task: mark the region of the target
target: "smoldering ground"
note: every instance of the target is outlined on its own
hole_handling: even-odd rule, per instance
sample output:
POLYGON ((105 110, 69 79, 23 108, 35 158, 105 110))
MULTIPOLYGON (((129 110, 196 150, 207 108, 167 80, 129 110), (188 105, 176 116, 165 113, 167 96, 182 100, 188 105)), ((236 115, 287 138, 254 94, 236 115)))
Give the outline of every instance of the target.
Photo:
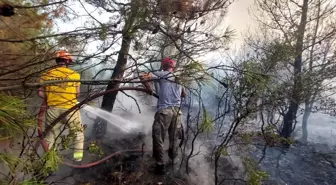
MULTIPOLYGON (((151 129, 154 119, 156 104, 155 99, 139 97, 134 93, 129 93, 126 95, 119 93, 117 102, 114 110, 112 114, 99 109, 100 102, 99 98, 93 106, 89 105, 84 106, 81 110, 81 115, 83 123, 87 125, 85 132, 85 147, 86 149, 83 164, 91 163, 101 159, 109 154, 126 149, 139 149, 139 152, 126 152, 116 156, 98 165, 85 169, 72 169, 62 164, 57 172, 48 178, 48 182, 52 182, 55 184, 62 184, 67 183, 71 184, 82 183, 100 184, 123 181, 133 179, 132 183, 143 183, 147 181, 154 183, 162 180, 164 184, 175 183, 206 184, 213 184, 214 172, 210 159, 211 151, 207 143, 197 139, 192 143, 190 143, 191 139, 180 149, 178 158, 176 159, 174 167, 166 168, 169 172, 166 178, 158 178, 150 172, 153 161, 151 157, 152 153, 152 146, 151 129), (107 131, 105 136, 97 141, 92 134, 94 124, 97 117, 104 118, 107 122, 107 131), (99 152, 90 152, 88 149, 94 140, 104 153, 99 156, 99 152), (186 161, 188 161, 188 169, 186 166, 186 161), (192 153, 190 151, 194 148, 192 153)), ((63 153, 65 160, 71 160, 71 149, 63 153)), ((168 139, 166 134, 165 145, 165 156, 168 161, 168 139)), ((186 109, 183 109, 183 124, 185 129, 187 127, 186 122, 186 109)), ((191 116, 193 117, 197 116, 195 110, 191 116)))
MULTIPOLYGON (((183 184, 214 184, 214 176, 213 147, 216 142, 213 135, 199 137, 192 143, 192 134, 182 148, 174 169, 174 175, 170 174, 163 178, 153 175, 150 171, 153 161, 151 157, 152 149, 151 127, 154 120, 155 106, 155 100, 139 98, 136 94, 128 93, 128 97, 120 92, 117 103, 112 115, 94 107, 81 109, 83 122, 88 126, 85 132, 86 143, 85 141, 86 150, 83 164, 91 163, 117 151, 137 148, 142 150, 135 152, 127 152, 116 156, 98 165, 85 169, 74 169, 61 165, 57 173, 48 178, 48 182, 54 182, 54 184, 108 184, 112 183, 154 184, 158 182, 183 184), (92 136, 93 122, 98 114, 110 121, 107 125, 107 132, 105 136, 98 144, 104 152, 101 157, 97 152, 93 153, 88 150, 90 143, 95 140, 92 136), (190 156, 188 170, 185 163, 188 156, 190 156), (131 97, 136 98, 137 104, 131 97), (183 151, 184 156, 180 155, 183 151)), ((240 152, 233 141, 228 148, 228 155, 220 158, 219 163, 219 173, 220 181, 225 184, 246 184, 249 179, 248 175, 243 164, 243 158, 247 156, 253 156, 257 161, 263 157, 259 167, 271 176, 265 184, 299 184, 303 182, 315 184, 323 183, 332 185, 336 182, 333 168, 334 160, 332 156, 333 142, 326 138, 332 138, 333 130, 333 119, 325 115, 312 114, 309 129, 309 140, 311 144, 296 144, 286 152, 278 148, 268 148, 264 154, 263 147, 255 146, 245 153, 240 152), (324 116, 323 126, 318 124, 318 116, 324 116)), ((186 129, 187 109, 183 108, 184 128, 186 129)), ((196 117, 198 108, 194 105, 191 117, 196 117)), ((71 151, 64 152, 65 158, 71 159, 71 151)), ((229 126, 230 122, 228 122, 224 128, 229 126)), ((168 140, 165 140, 167 150, 168 140)), ((99 108, 99 99, 96 105, 99 108)))

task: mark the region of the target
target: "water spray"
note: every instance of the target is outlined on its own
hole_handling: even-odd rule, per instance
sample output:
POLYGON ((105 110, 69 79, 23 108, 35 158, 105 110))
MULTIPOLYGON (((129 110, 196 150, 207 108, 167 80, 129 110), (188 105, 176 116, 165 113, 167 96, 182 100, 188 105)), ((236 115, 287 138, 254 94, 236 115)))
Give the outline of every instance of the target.
MULTIPOLYGON (((117 91, 132 90, 144 92, 148 94, 152 95, 158 98, 159 97, 155 94, 146 89, 142 88, 132 87, 120 87, 122 88, 117 88, 98 93, 92 96, 77 104, 62 114, 57 118, 49 125, 43 133, 42 129, 43 131, 43 120, 45 113, 47 109, 47 105, 46 101, 43 101, 42 106, 41 104, 38 119, 38 135, 41 141, 41 144, 45 152, 49 152, 48 146, 44 138, 48 132, 50 132, 53 127, 63 118, 75 110, 80 108, 82 106, 88 102, 106 94, 115 92, 117 91)), ((117 155, 127 152, 151 152, 148 150, 143 150, 143 148, 137 148, 135 149, 131 149, 118 151, 111 154, 97 161, 86 164, 80 165, 75 165, 64 161, 62 162, 63 164, 72 168, 80 168, 78 169, 89 168, 95 166, 104 162, 117 155)), ((37 141, 35 149, 37 147, 39 143, 37 141)))

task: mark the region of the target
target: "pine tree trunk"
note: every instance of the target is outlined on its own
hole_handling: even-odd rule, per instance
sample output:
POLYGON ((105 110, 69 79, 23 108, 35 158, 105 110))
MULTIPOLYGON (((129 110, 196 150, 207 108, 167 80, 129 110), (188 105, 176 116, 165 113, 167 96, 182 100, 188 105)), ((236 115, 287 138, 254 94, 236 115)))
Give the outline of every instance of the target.
POLYGON ((302 62, 303 42, 305 31, 306 24, 307 20, 308 2, 308 0, 304 0, 303 2, 301 19, 297 34, 298 34, 297 37, 295 53, 296 54, 295 58, 294 67, 294 85, 292 95, 290 102, 290 105, 288 110, 284 117, 284 124, 281 132, 281 136, 285 138, 289 138, 290 137, 293 130, 293 123, 296 117, 297 112, 299 105, 301 97, 300 98, 301 83, 301 79, 300 75, 301 75, 302 62))
MULTIPOLYGON (((131 39, 127 32, 123 34, 123 38, 121 48, 120 50, 115 68, 111 77, 111 79, 120 79, 123 77, 125 68, 127 63, 127 58, 130 47, 131 39)), ((101 108, 106 111, 111 112, 113 109, 116 98, 118 94, 117 90, 116 92, 105 94, 103 97, 101 108)), ((107 123, 106 120, 101 119, 97 119, 95 123, 93 131, 95 132, 94 135, 98 138, 103 136, 106 132, 107 123)), ((107 85, 106 91, 117 88, 121 85, 119 84, 121 83, 111 82, 107 85)))
MULTIPOLYGON (((129 51, 131 40, 130 35, 129 37, 126 33, 123 37, 123 39, 117 62, 115 68, 111 77, 111 79, 120 79, 123 77, 125 68, 127 63, 127 56, 129 51)), ((105 94, 103 97, 101 108, 107 111, 112 111, 118 92, 114 92, 116 93, 105 94)), ((112 89, 117 88, 121 85, 119 84, 121 83, 111 82, 107 85, 106 91, 112 89)))
MULTIPOLYGON (((305 142, 307 142, 308 138, 308 120, 311 113, 312 107, 315 101, 316 96, 318 92, 316 89, 311 96, 312 97, 307 96, 307 98, 305 102, 305 110, 302 121, 302 140, 305 142)), ((310 50, 309 70, 311 72, 313 71, 314 53, 315 50, 314 50, 316 42, 319 25, 321 17, 320 15, 321 9, 321 1, 319 1, 317 13, 316 26, 315 24, 314 34, 312 40, 312 46, 310 50)), ((310 89, 312 90, 315 88, 313 87, 310 89)))
POLYGON ((293 128, 293 123, 295 119, 297 112, 298 108, 298 104, 294 102, 291 102, 290 107, 289 105, 289 110, 287 112, 284 117, 284 124, 281 132, 281 136, 285 138, 287 138, 291 137, 291 135, 293 128))
POLYGON ((313 103, 305 102, 305 109, 302 121, 302 140, 306 142, 307 142, 308 134, 308 127, 307 129, 308 123, 308 119, 311 113, 312 108, 312 104, 313 103))

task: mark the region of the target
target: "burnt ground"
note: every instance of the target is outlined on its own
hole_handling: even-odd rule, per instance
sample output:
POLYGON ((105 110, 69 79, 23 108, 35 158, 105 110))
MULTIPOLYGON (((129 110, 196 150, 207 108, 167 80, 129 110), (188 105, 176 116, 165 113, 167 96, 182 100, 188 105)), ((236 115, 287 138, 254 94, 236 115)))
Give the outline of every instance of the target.
POLYGON ((48 184, 55 184, 59 185, 63 184, 80 185, 117 185, 121 184, 144 185, 156 185, 160 183, 170 185, 178 185, 187 184, 186 180, 183 180, 179 174, 173 172, 172 167, 168 167, 166 176, 158 176, 154 174, 153 161, 151 155, 151 151, 141 150, 144 144, 142 138, 144 136, 134 135, 124 136, 128 139, 111 140, 107 138, 102 139, 98 144, 104 151, 104 156, 98 156, 89 152, 85 152, 84 160, 83 163, 86 164, 103 158, 110 154, 121 150, 134 149, 139 149, 138 151, 132 152, 127 152, 117 155, 102 163, 89 168, 79 169, 72 169, 62 164, 57 172, 47 179, 48 184))
POLYGON ((160 183, 165 184, 187 184, 185 181, 170 174, 163 176, 158 176, 153 174, 151 165, 152 165, 150 157, 148 154, 141 156, 138 154, 128 154, 121 156, 117 159, 111 160, 103 164, 90 169, 75 170, 74 178, 76 179, 76 184, 85 184, 89 183, 90 185, 127 184, 155 185, 160 183))
POLYGON ((297 142, 292 146, 286 150, 279 148, 268 148, 264 156, 262 147, 253 152, 253 156, 258 160, 265 156, 260 165, 261 168, 270 174, 269 180, 265 182, 265 184, 302 185, 336 185, 336 148, 334 147, 323 144, 313 144, 297 142))
MULTIPOLYGON (((286 151, 280 148, 273 147, 267 149, 264 157, 259 166, 269 174, 270 178, 262 183, 268 185, 332 185, 336 184, 336 150, 326 145, 316 144, 306 144, 297 142, 286 151)), ((179 185, 188 184, 188 180, 184 179, 182 174, 173 173, 172 168, 169 168, 166 176, 158 176, 153 174, 152 169, 153 162, 150 151, 139 152, 128 152, 117 156, 99 165, 85 169, 72 169, 62 165, 58 173, 49 179, 49 184, 93 185, 117 185, 121 184, 144 185, 155 185, 159 184, 170 185, 179 185)), ((219 165, 221 180, 225 184, 231 184, 242 185, 247 184, 246 180, 239 173, 237 177, 237 171, 241 171, 229 160, 221 157, 219 165)), ((112 146, 123 146, 126 148, 141 148, 143 143, 136 136, 133 140, 106 141, 101 143, 105 151, 105 156, 121 149, 112 146)), ((258 161, 263 155, 263 149, 261 145, 260 148, 255 148, 251 154, 258 161)), ((86 159, 90 158, 91 162, 103 157, 90 157, 87 153, 86 159)), ((209 180, 208 185, 214 184, 212 180, 209 180)), ((195 177, 192 173, 190 177, 195 177)))
MULTIPOLYGON (((270 174, 270 178, 263 183, 269 185, 332 185, 336 184, 336 149, 323 144, 306 144, 297 142, 286 151, 280 148, 267 148, 265 157, 260 164, 260 168, 270 174)), ((175 174, 169 173, 168 175, 161 177, 154 175, 151 171, 152 161, 150 152, 125 153, 115 157, 99 165, 86 169, 72 169, 62 165, 56 174, 48 179, 49 184, 94 185, 116 184, 149 185, 161 183, 167 185, 178 185, 187 184, 187 180, 183 179, 181 174, 175 174)), ((84 163, 95 161, 102 158, 107 155, 119 150, 128 149, 141 148, 144 142, 135 135, 123 136, 128 139, 103 139, 102 145, 105 155, 100 157, 89 155, 87 151, 84 163)), ((222 184, 231 184, 242 185, 247 183, 236 177, 237 166, 233 165, 231 160, 220 159, 220 174, 225 180, 222 184)), ((263 155, 263 146, 251 151, 251 155, 258 161, 263 155)), ((206 185, 212 185, 214 180, 210 180, 206 185)), ((190 175, 191 179, 195 176, 190 175)))

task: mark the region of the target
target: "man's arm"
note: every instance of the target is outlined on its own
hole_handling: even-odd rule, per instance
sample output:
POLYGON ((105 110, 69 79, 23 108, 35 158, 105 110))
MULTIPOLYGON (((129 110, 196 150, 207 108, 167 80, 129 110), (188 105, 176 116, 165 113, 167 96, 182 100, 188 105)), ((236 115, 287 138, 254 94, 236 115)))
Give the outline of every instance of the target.
MULTIPOLYGON (((141 81, 148 80, 152 79, 153 77, 152 73, 144 73, 140 74, 139 78, 141 81)), ((142 83, 149 92, 151 93, 153 92, 150 86, 150 85, 149 81, 145 81, 147 82, 142 82, 142 83)))

